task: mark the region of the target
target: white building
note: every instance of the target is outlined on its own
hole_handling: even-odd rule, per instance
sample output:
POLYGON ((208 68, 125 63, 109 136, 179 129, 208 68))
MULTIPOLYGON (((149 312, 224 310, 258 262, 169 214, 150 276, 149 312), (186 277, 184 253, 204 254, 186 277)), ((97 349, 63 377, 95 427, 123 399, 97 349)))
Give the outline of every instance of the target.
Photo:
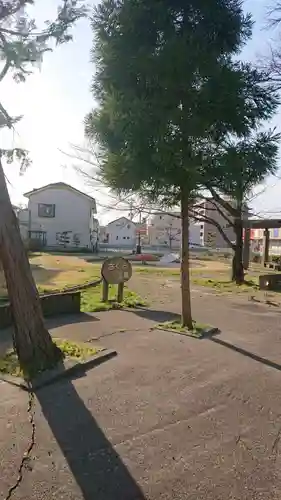
POLYGON ((112 247, 135 247, 136 243, 137 232, 135 223, 129 219, 125 217, 121 217, 111 222, 105 227, 101 228, 100 239, 100 243, 105 243, 112 247))
MULTIPOLYGON (((179 250, 181 246, 182 235, 181 226, 181 217, 179 212, 163 213, 165 212, 155 214, 151 217, 148 226, 148 230, 149 244, 152 246, 163 246, 175 250, 179 250)), ((189 240, 191 244, 200 245, 200 229, 198 225, 192 221, 190 221, 189 232, 189 240)))
MULTIPOLYGON (((28 227, 30 240, 40 242, 41 246, 50 247, 78 248, 85 249, 93 249, 97 243, 98 237, 98 221, 93 217, 96 213, 96 204, 95 199, 65 183, 61 182, 47 185, 29 192, 24 195, 28 198, 28 227)), ((26 213, 24 217, 26 220, 26 213)))
POLYGON ((28 208, 17 209, 17 214, 20 232, 22 237, 23 241, 27 241, 28 240, 29 232, 29 212, 28 208))

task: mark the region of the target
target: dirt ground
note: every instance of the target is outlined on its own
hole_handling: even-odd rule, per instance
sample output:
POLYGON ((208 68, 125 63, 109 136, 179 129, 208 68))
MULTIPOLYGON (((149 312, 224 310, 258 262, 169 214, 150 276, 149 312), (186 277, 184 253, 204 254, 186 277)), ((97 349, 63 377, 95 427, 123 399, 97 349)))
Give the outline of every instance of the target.
MULTIPOLYGON (((35 254, 30 257, 30 264, 33 276, 39 289, 43 290, 60 289, 65 287, 82 283, 100 276, 100 265, 93 264, 80 257, 76 256, 45 254, 35 254)), ((3 273, 0 274, 0 295, 6 295, 7 291, 3 273)))

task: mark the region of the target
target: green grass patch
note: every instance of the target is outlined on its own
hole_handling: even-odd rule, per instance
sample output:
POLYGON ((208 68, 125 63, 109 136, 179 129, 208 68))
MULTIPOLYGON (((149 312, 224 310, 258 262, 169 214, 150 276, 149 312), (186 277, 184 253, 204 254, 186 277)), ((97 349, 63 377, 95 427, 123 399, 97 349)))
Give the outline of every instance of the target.
POLYGON ((147 275, 151 274, 151 275, 160 277, 165 276, 177 276, 177 278, 180 274, 180 268, 163 268, 151 266, 147 265, 147 266, 140 267, 134 266, 133 269, 133 273, 136 274, 143 275, 147 275))
POLYGON ((191 330, 184 326, 183 327, 182 323, 180 319, 179 320, 169 321, 164 322, 157 325, 158 330, 159 329, 173 331, 177 333, 194 337, 198 338, 202 338, 203 337, 206 330, 210 329, 209 325, 193 321, 193 327, 191 330))
POLYGON ((105 303, 101 301, 102 287, 100 284, 99 286, 93 287, 86 290, 82 291, 81 296, 81 312, 91 312, 106 311, 114 309, 131 308, 142 306, 147 306, 147 303, 139 295, 125 287, 124 292, 124 298, 122 303, 118 303, 116 298, 117 296, 117 286, 109 286, 109 301, 105 303))
MULTIPOLYGON (((58 339, 53 339, 54 342, 59 348, 62 352, 64 358, 68 358, 73 359, 79 361, 83 361, 90 357, 94 356, 103 349, 99 347, 90 347, 86 345, 66 340, 58 339)), ((0 373, 6 374, 18 377, 23 377, 24 375, 22 370, 19 364, 18 358, 15 350, 11 350, 6 353, 4 357, 0 358, 0 373)))
POLYGON ((258 282, 258 278, 254 278, 246 281, 241 285, 237 285, 236 283, 226 279, 221 279, 219 280, 211 278, 197 277, 192 277, 192 283, 199 286, 208 287, 212 288, 219 292, 224 293, 228 293, 226 292, 233 293, 231 292, 242 293, 248 292, 251 290, 259 290, 258 282))

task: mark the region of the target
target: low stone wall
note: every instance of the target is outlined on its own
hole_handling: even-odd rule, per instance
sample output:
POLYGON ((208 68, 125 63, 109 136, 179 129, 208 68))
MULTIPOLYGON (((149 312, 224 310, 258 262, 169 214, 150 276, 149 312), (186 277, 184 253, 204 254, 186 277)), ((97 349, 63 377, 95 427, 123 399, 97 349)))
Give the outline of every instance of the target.
POLYGON ((270 274, 266 275, 260 275, 259 278, 259 288, 262 290, 267 290, 281 292, 281 274, 270 274))
POLYGON ((81 294, 79 290, 74 292, 69 292, 53 294, 44 295, 40 296, 41 305, 44 317, 53 316, 61 314, 67 314, 80 313, 81 294))
MULTIPOLYGON (((80 312, 81 296, 80 290, 73 292, 69 292, 53 294, 44 295, 40 296, 41 305, 44 317, 48 317, 63 314, 74 314, 80 312)), ((12 317, 11 307, 9 303, 1 304, 0 302, 0 329, 3 329, 12 326, 13 322, 12 317)))

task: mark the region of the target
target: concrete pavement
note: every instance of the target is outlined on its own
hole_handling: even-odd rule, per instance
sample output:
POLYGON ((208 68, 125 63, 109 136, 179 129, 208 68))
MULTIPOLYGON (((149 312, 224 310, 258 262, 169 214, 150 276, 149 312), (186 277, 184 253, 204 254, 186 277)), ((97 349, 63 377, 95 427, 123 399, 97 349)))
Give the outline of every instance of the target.
MULTIPOLYGON (((224 328, 220 338, 230 346, 220 345, 210 340, 197 340, 150 329, 161 317, 162 311, 113 312, 96 314, 89 322, 87 316, 78 324, 78 318, 73 318, 71 326, 53 326, 52 334, 94 341, 118 350, 118 357, 88 372, 86 376, 72 381, 65 381, 39 391, 35 403, 35 440, 30 460, 24 470, 23 479, 12 498, 19 500, 35 499, 90 500, 175 500, 279 499, 281 487, 279 444, 281 435, 280 372, 281 355, 279 326, 280 314, 274 310, 262 307, 252 308, 252 304, 236 309, 239 299, 230 300, 206 294, 193 301, 194 312, 201 321, 207 321, 224 328), (233 346, 241 348, 241 352, 234 351, 233 346), (256 354, 256 359, 251 359, 250 354, 256 354), (272 366, 262 361, 273 361, 272 366)), ((7 489, 15 480, 20 454, 24 452, 31 430, 26 414, 27 394, 1 383, 0 430, 0 492, 4 500, 7 489)))

